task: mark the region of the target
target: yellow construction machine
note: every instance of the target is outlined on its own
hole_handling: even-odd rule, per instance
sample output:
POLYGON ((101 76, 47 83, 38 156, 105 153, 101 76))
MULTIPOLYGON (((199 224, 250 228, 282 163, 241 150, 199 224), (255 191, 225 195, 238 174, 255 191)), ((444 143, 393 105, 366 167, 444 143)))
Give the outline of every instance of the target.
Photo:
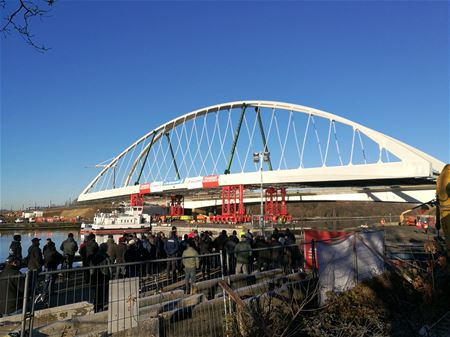
POLYGON ((399 219, 399 225, 402 226, 406 225, 407 226, 416 226, 418 220, 422 217, 420 216, 426 217, 433 218, 433 216, 429 214, 434 208, 435 204, 435 199, 426 203, 421 204, 414 207, 406 210, 400 214, 399 219))
POLYGON ((450 164, 447 164, 443 169, 440 175, 437 180, 436 191, 436 227, 438 230, 442 228, 445 238, 446 245, 447 255, 450 259, 450 164))

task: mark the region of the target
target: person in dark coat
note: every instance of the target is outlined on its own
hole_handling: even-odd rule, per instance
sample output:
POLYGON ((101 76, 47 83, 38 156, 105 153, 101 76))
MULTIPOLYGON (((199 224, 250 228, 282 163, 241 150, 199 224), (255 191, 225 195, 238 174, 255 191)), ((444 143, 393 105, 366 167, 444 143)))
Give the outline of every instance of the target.
MULTIPOLYGON (((83 267, 88 267, 92 265, 92 257, 97 253, 99 248, 97 243, 95 240, 95 235, 93 234, 89 234, 86 238, 84 243, 81 245, 80 249, 80 253, 83 265, 83 267)), ((84 275, 86 283, 87 282, 89 282, 90 273, 88 269, 84 275)))
POLYGON ((9 256, 6 262, 4 270, 0 274, 0 317, 15 314, 21 312, 23 303, 25 286, 25 279, 20 271, 21 263, 22 261, 15 256, 9 256))
POLYGON ((87 266, 91 265, 91 261, 93 256, 98 252, 99 248, 98 244, 95 240, 95 235, 93 234, 89 234, 86 241, 84 246, 80 249, 80 254, 82 257, 83 262, 85 265, 83 266, 87 266))
MULTIPOLYGON (((136 262, 141 261, 141 253, 139 248, 136 243, 133 239, 128 242, 128 246, 124 256, 125 260, 125 262, 136 262)), ((134 265, 127 265, 126 268, 127 275, 130 277, 134 277, 139 275, 139 271, 140 265, 136 264, 132 264, 134 265)))
MULTIPOLYGON (((171 231, 171 235, 164 245, 164 249, 166 253, 168 258, 174 258, 178 257, 180 247, 177 235, 177 233, 176 229, 171 231)), ((167 278, 175 282, 177 277, 177 261, 175 260, 171 260, 167 262, 167 278)))
MULTIPOLYGON (((180 241, 180 249, 179 254, 181 254, 187 249, 189 245, 188 244, 188 240, 191 239, 188 234, 184 234, 183 238, 184 239, 180 241)), ((192 239, 194 238, 192 235, 192 239)))
POLYGON ((27 266, 30 271, 35 271, 40 272, 42 268, 43 264, 42 252, 39 246, 40 242, 41 239, 37 238, 34 238, 30 241, 32 241, 32 245, 29 247, 28 251, 28 255, 26 259, 27 261, 27 266))
POLYGON ((42 252, 45 253, 45 252, 48 248, 49 243, 53 242, 52 241, 51 238, 47 238, 46 241, 46 242, 43 247, 42 252))
POLYGON ((147 236, 143 235, 141 237, 141 257, 142 261, 146 261, 145 262, 142 267, 143 267, 142 270, 143 274, 141 276, 147 275, 152 273, 154 264, 147 262, 156 258, 156 246, 150 242, 149 238, 147 236))
MULTIPOLYGON (((126 238, 124 237, 120 237, 118 241, 118 243, 116 247, 116 263, 119 264, 125 263, 125 255, 127 248, 126 242, 126 238)), ((118 266, 115 274, 116 278, 120 278, 125 276, 126 275, 126 271, 125 266, 118 266)))
POLYGON ((283 255, 283 253, 282 244, 279 242, 277 234, 273 234, 271 237, 270 248, 271 246, 271 264, 272 268, 276 268, 280 266, 283 255))
POLYGON ((275 239, 278 240, 279 238, 280 233, 278 228, 276 226, 273 231, 273 234, 271 235, 275 236, 275 239))
POLYGON ((289 273, 292 272, 294 252, 294 247, 291 245, 295 244, 291 241, 291 239, 289 235, 285 233, 284 242, 283 247, 284 245, 283 268, 285 273, 289 273))
POLYGON ((124 237, 120 237, 118 241, 118 243, 116 247, 116 263, 125 263, 125 253, 127 249, 126 240, 124 237))
MULTIPOLYGON (((224 248, 225 246, 226 241, 228 240, 228 236, 226 230, 222 230, 220 235, 216 238, 214 240, 212 244, 216 252, 220 252, 222 255, 223 260, 224 272, 227 273, 228 267, 227 269, 226 260, 226 252, 224 248)), ((220 261, 216 261, 215 263, 216 265, 220 265, 220 261)))
POLYGON ((99 250, 99 246, 95 239, 95 234, 90 234, 90 239, 87 241, 86 246, 86 256, 88 261, 91 262, 92 262, 92 260, 93 256, 97 254, 99 250))
POLYGON ((22 255, 21 236, 20 234, 16 234, 13 236, 13 240, 10 245, 9 251, 9 255, 10 257, 14 257, 17 260, 22 261, 23 259, 22 255))
POLYGON ((107 254, 109 258, 111 264, 115 262, 116 260, 116 250, 117 244, 116 244, 112 235, 109 235, 106 243, 107 245, 107 254))
POLYGON ((62 260, 62 256, 56 249, 55 243, 54 242, 50 242, 47 246, 47 248, 44 252, 43 254, 44 258, 44 265, 47 271, 48 270, 57 270, 58 265, 60 264, 62 260))
POLYGON ((225 244, 225 249, 227 256, 227 264, 229 264, 229 274, 233 274, 235 273, 236 263, 236 258, 234 254, 234 249, 237 243, 239 243, 239 239, 238 239, 236 230, 233 230, 232 235, 229 236, 225 244))
POLYGON ((76 240, 75 242, 73 233, 69 233, 67 239, 63 241, 60 247, 60 249, 63 253, 64 262, 63 267, 64 268, 72 269, 75 254, 78 250, 78 246, 76 240))
POLYGON ((269 247, 263 236, 258 236, 255 243, 254 248, 258 249, 262 249, 260 250, 256 250, 254 254, 257 263, 257 267, 259 271, 266 270, 268 269, 271 261, 271 257, 269 247))
POLYGON ((216 252, 223 251, 224 249, 225 244, 228 238, 226 230, 222 230, 220 235, 216 238, 214 239, 213 244, 214 249, 215 247, 216 252))
POLYGON ((159 232, 157 235, 155 243, 157 250, 157 259, 163 259, 167 257, 167 255, 164 249, 164 247, 166 239, 165 235, 163 232, 159 232))
POLYGON ((150 235, 148 240, 149 242, 149 247, 147 248, 149 251, 151 261, 157 258, 157 253, 156 238, 154 235, 150 235))
MULTIPOLYGON (((46 271, 56 271, 58 266, 62 261, 63 257, 56 249, 55 243, 51 241, 46 245, 47 247, 43 253, 44 257, 44 264, 46 271)), ((46 274, 46 290, 49 295, 52 293, 52 288, 58 274, 54 273, 52 274, 46 274)))
POLYGON ((31 282, 29 283, 30 287, 30 295, 32 296, 36 286, 39 272, 41 272, 44 261, 43 262, 42 252, 39 246, 41 239, 37 238, 32 238, 32 244, 28 250, 28 255, 26 258, 28 268, 30 272, 30 276, 31 282))
POLYGON ((289 228, 286 228, 285 233, 285 237, 287 236, 291 242, 291 244, 294 244, 296 242, 295 235, 291 232, 289 228))
POLYGON ((143 261, 147 261, 151 259, 151 252, 152 248, 150 243, 148 237, 144 235, 142 235, 141 238, 140 243, 141 241, 140 247, 141 257, 143 261))
MULTIPOLYGON (((200 255, 211 254, 212 252, 212 241, 207 232, 205 233, 201 233, 199 243, 198 242, 199 247, 199 251, 200 255)), ((201 256, 200 258, 200 262, 203 280, 207 277, 209 280, 210 276, 211 264, 211 256, 201 256)))
POLYGON ((82 264, 83 267, 87 267, 88 265, 87 259, 86 256, 86 246, 88 239, 88 237, 85 237, 83 241, 80 245, 79 253, 80 253, 82 264))
POLYGON ((99 268, 92 269, 91 274, 91 286, 94 288, 92 293, 94 297, 93 303, 95 312, 103 311, 107 302, 108 298, 109 282, 111 276, 110 272, 109 263, 109 259, 107 253, 108 246, 106 243, 102 243, 98 248, 97 252, 92 256, 90 261, 92 266, 99 266, 99 268))

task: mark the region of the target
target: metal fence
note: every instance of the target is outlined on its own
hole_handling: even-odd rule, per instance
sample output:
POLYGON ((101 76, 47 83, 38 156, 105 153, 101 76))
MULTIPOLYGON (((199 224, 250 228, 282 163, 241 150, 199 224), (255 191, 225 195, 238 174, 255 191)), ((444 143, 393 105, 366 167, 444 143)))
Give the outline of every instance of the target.
MULTIPOLYGON (((0 279, 1 290, 7 289, 7 298, 0 308, 4 318, 0 318, 0 323, 10 320, 15 322, 17 335, 32 336, 34 329, 47 336, 116 334, 123 330, 132 331, 132 335, 159 336, 222 336, 229 335, 231 325, 229 318, 233 307, 221 281, 236 288, 252 286, 303 270, 303 255, 298 245, 290 245, 253 249, 248 252, 250 256, 246 268, 242 268, 233 253, 225 251, 198 256, 198 266, 193 272, 185 270, 184 266, 189 258, 180 257, 129 263, 112 264, 106 259, 93 261, 93 266, 82 268, 50 270, 42 272, 29 271, 24 274, 0 279), (193 288, 189 290, 188 279, 193 288)), ((258 291, 266 290, 267 284, 260 287, 258 291)))

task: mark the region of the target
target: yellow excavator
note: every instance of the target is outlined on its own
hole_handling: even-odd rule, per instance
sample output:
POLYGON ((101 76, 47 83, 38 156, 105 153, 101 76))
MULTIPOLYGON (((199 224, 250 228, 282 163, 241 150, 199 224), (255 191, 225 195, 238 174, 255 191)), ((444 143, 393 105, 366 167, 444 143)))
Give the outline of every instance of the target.
POLYGON ((412 208, 406 210, 400 214, 399 219, 399 223, 397 223, 401 226, 405 225, 410 226, 415 226, 420 215, 424 215, 427 217, 432 217, 429 214, 434 208, 436 204, 436 200, 431 200, 431 201, 418 205, 412 208), (415 214, 416 213, 412 211, 418 210, 416 209, 420 209, 419 211, 419 215, 415 214))
POLYGON ((443 169, 440 175, 437 180, 436 191, 436 230, 442 228, 445 238, 447 254, 447 257, 450 258, 450 164, 447 164, 443 169))

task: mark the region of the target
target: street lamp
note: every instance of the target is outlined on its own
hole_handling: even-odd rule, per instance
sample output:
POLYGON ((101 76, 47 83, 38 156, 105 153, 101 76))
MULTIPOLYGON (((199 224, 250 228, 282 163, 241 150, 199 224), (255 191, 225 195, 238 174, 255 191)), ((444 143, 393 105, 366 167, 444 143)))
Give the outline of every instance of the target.
POLYGON ((262 151, 264 152, 254 152, 253 155, 253 162, 260 165, 260 188, 261 192, 260 197, 260 217, 259 222, 263 237, 264 235, 264 230, 265 224, 264 220, 263 199, 263 173, 262 175, 263 169, 263 162, 269 162, 270 160, 270 152, 266 151, 262 151))

